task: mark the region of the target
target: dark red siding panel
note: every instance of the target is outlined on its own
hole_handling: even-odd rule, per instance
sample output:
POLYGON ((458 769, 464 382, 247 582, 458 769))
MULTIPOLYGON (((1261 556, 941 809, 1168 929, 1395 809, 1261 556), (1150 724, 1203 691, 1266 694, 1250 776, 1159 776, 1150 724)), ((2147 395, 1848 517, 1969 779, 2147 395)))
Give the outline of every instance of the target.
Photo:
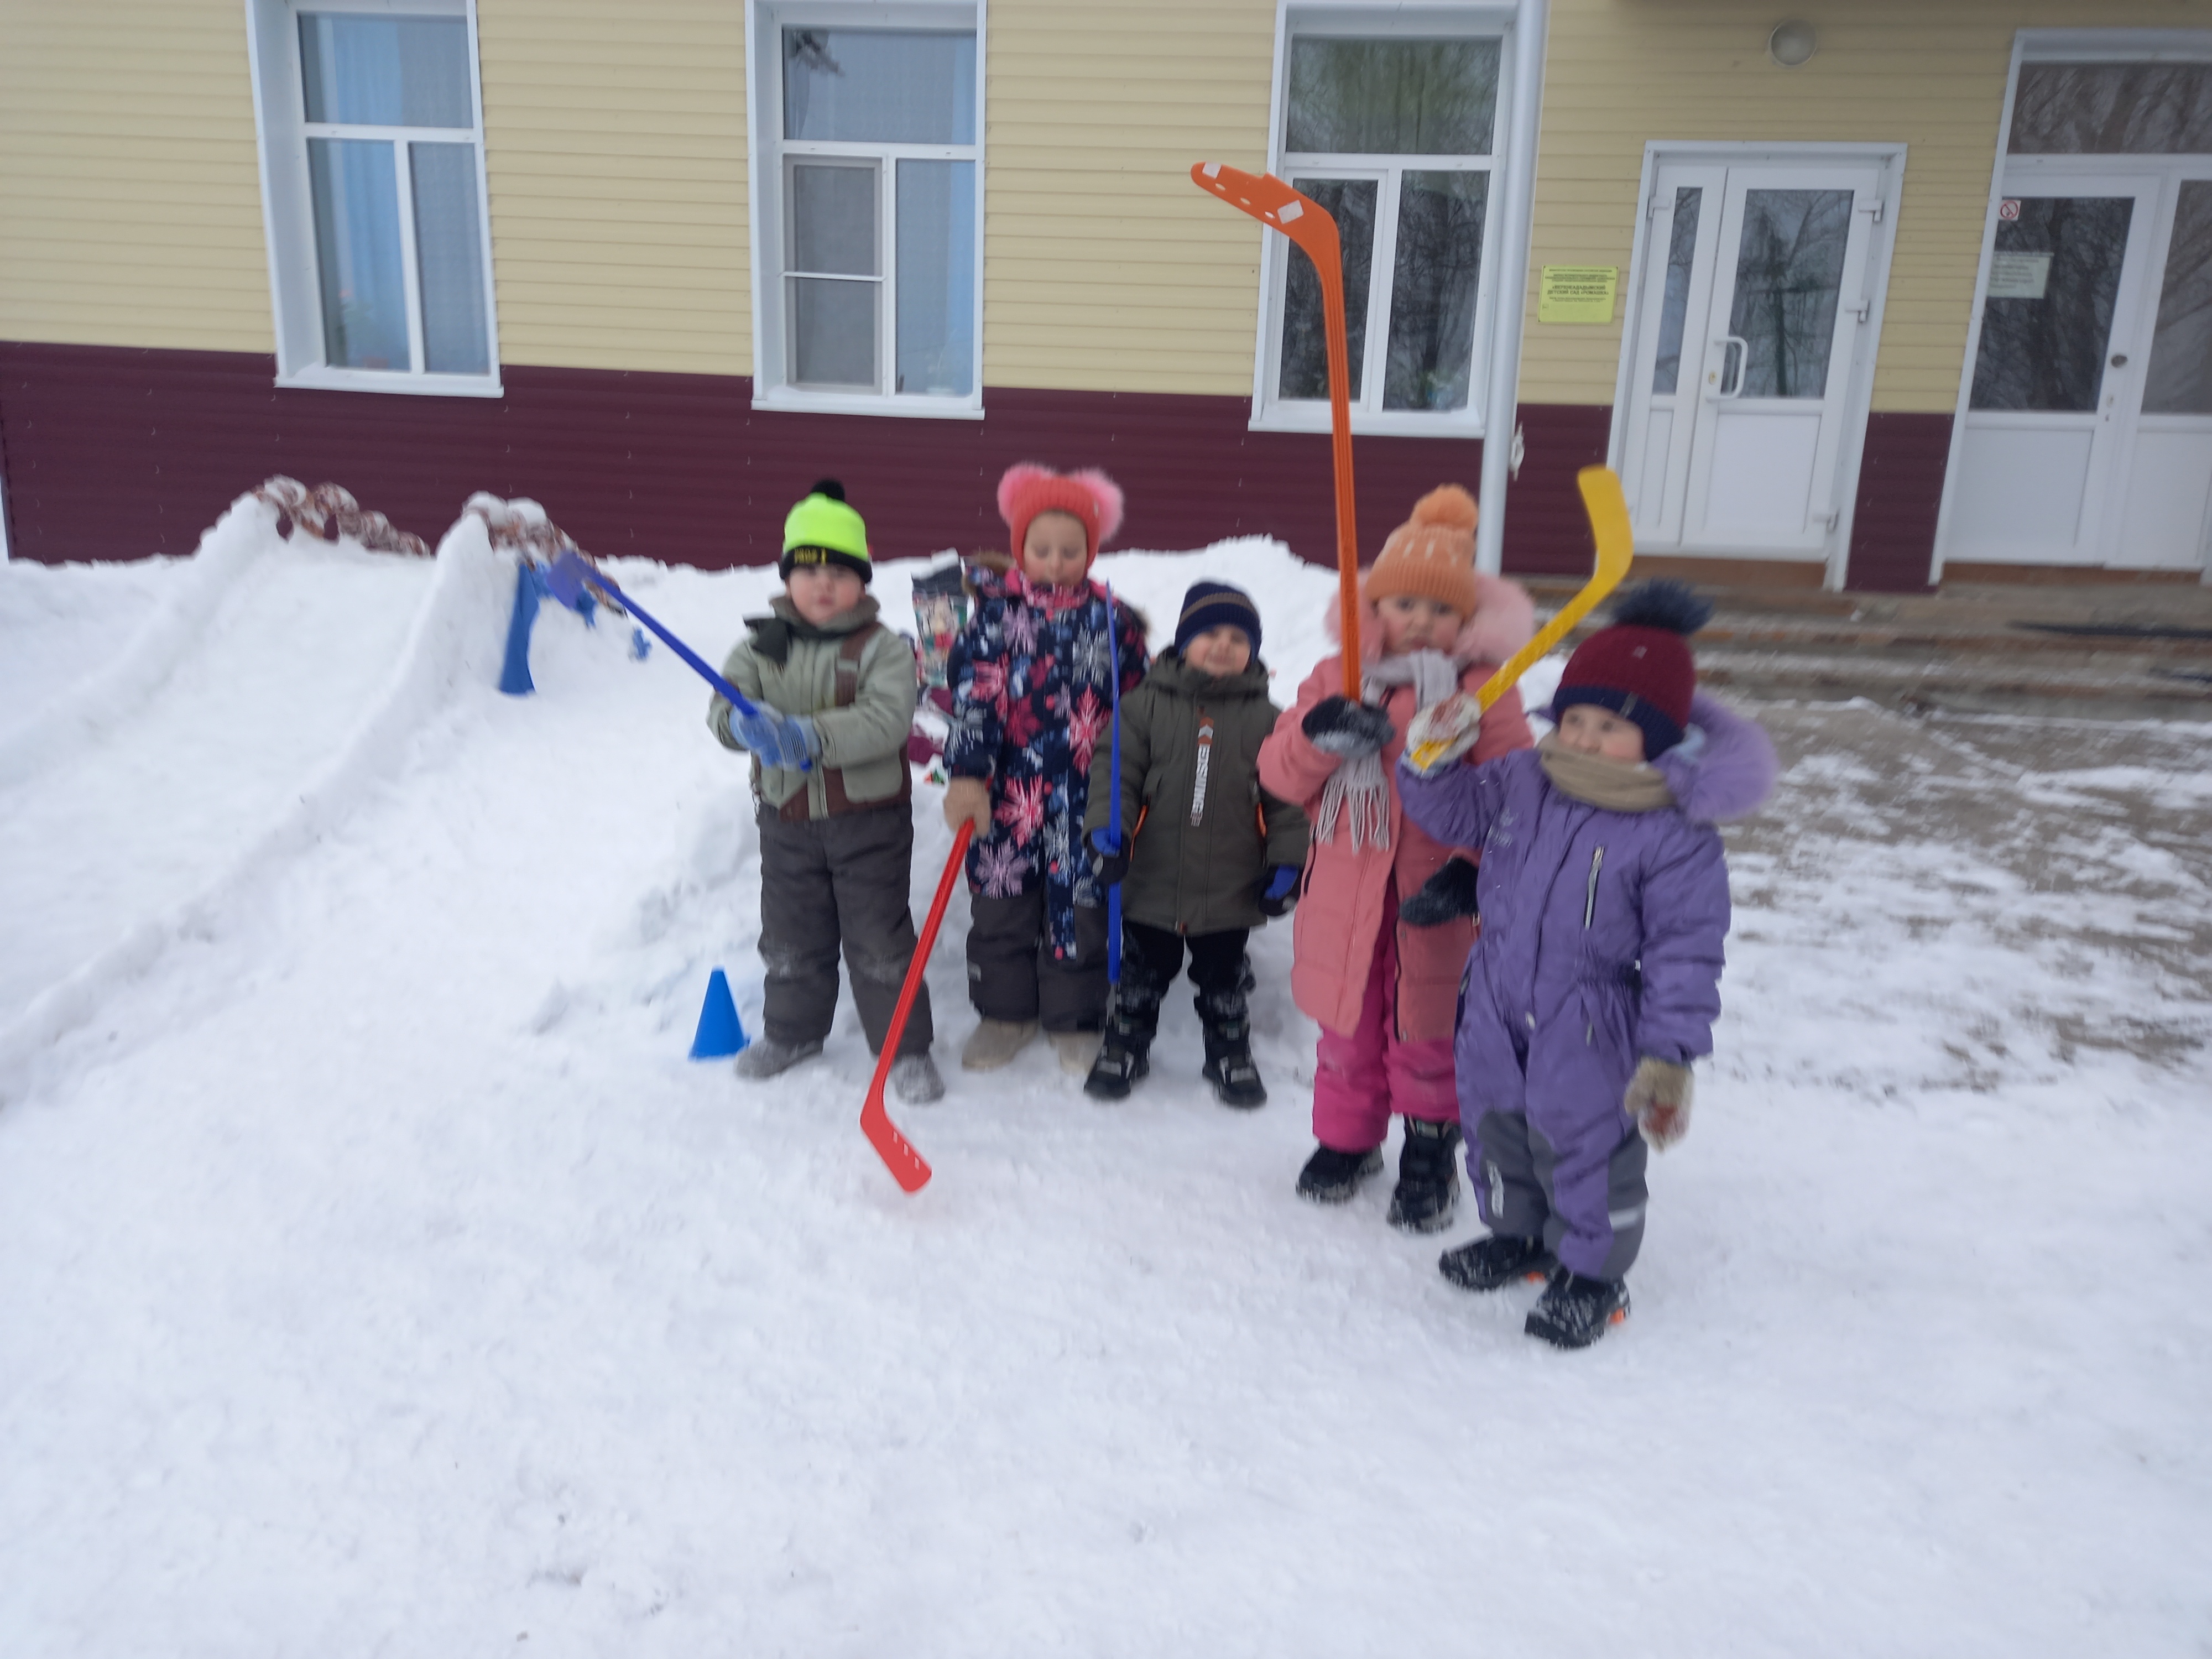
MULTIPOLYGON (((992 499, 998 474, 1017 459, 1106 466, 1128 492, 1125 544, 1182 549, 1238 533, 1279 535, 1307 557, 1333 560, 1335 533, 1328 438, 1250 432, 1245 398, 991 389, 981 422, 757 412, 745 378, 507 367, 502 398, 471 399, 276 389, 268 356, 0 343, 0 408, 17 555, 32 559, 124 558, 188 551, 228 501, 272 473, 340 483, 400 526, 434 538, 474 490, 534 497, 587 549, 716 567, 772 560, 786 507, 817 477, 842 477, 886 555, 996 544, 1003 535, 992 499)), ((1478 484, 1481 446, 1468 441, 1360 439, 1357 447, 1363 551, 1371 552, 1421 492, 1446 479, 1478 484)))
POLYGON ((1874 412, 1869 416, 1863 451, 1846 581, 1849 587, 1868 591, 1915 592, 1929 588, 1937 514, 1948 465, 1954 417, 1939 414, 1874 412))
POLYGON ((1503 564, 1507 572, 1530 574, 1589 574, 1595 553, 1576 479, 1583 467, 1605 463, 1611 415, 1611 406, 1522 404, 1517 412, 1525 452, 1517 477, 1509 486, 1503 564))

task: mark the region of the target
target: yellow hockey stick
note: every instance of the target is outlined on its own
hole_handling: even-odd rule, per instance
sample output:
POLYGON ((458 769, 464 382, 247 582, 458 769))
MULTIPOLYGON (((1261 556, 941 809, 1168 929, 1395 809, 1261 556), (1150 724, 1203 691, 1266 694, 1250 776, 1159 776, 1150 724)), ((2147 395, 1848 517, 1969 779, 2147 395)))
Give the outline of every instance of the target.
MULTIPOLYGON (((1486 711, 1622 581, 1633 558, 1632 530, 1619 476, 1607 467, 1589 466, 1578 472, 1577 482, 1597 550, 1593 576, 1528 644, 1494 672, 1475 695, 1476 712, 1486 711)), ((1448 733, 1408 746, 1407 760, 1417 771, 1428 772, 1446 755, 1455 739, 1448 733)))

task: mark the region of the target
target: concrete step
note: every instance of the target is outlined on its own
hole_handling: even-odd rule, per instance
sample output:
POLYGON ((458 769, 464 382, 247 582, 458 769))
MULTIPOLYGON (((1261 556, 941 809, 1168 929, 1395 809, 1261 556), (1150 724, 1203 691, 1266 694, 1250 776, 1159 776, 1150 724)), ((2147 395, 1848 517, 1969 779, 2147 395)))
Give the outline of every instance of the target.
MULTIPOLYGON (((1993 585, 1923 596, 1833 594, 1738 589, 1705 590, 1717 614, 1696 640, 1704 682, 1759 697, 1867 698, 1888 707, 2067 710, 2109 717, 2212 718, 2212 590, 2199 586, 2035 587, 1993 585)), ((1578 586, 1571 580, 1537 579, 1528 582, 1543 615, 1552 614, 1578 586)), ((1579 624, 1569 639, 1577 643, 1604 622, 1602 615, 1579 624)))

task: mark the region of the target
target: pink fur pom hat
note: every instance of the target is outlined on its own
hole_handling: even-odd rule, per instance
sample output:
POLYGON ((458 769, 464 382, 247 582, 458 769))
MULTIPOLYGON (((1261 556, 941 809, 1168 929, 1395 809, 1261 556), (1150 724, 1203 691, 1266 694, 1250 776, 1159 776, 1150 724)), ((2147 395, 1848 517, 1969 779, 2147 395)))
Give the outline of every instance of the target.
POLYGON ((1064 475, 1037 464, 1026 462, 1010 466, 999 483, 996 504, 1012 535, 1012 550, 1018 562, 1030 522, 1042 512, 1057 511, 1070 514, 1083 525, 1086 538, 1086 568, 1096 558, 1103 543, 1115 535, 1123 516, 1123 493, 1103 471, 1091 468, 1064 475))

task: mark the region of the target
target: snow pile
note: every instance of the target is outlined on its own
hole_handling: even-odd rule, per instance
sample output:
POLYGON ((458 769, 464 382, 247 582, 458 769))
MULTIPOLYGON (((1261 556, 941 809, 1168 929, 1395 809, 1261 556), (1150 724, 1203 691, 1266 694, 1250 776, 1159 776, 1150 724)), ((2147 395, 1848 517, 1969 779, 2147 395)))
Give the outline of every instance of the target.
POLYGON ((343 544, 284 546, 272 506, 249 495, 237 502, 204 539, 192 575, 118 659, 33 722, 0 782, 15 798, 0 836, 0 892, 21 927, 0 980, 0 1099, 28 1060, 89 1013, 119 979, 143 971, 179 939, 209 937, 266 878, 273 863, 312 844, 397 760, 407 738, 464 675, 484 678, 512 586, 512 567, 493 554, 481 519, 463 518, 427 570, 343 544))
MULTIPOLYGON (((1273 1101, 1255 1115, 1212 1103, 1188 997, 1170 996, 1151 1079, 1123 1106, 1090 1103, 1041 1047, 899 1121, 938 1170, 922 1194, 901 1195, 856 1128, 871 1062, 848 1005, 822 1060, 759 1087, 684 1058, 708 968, 725 965, 757 1029, 758 861, 744 765, 706 734, 707 690, 665 650, 631 662, 624 631, 541 611, 530 699, 491 690, 510 585, 465 521, 377 623, 343 557, 319 565, 291 625, 334 665, 376 633, 380 671, 335 720, 297 663, 288 697, 210 627, 204 702, 179 673, 168 696, 213 723, 222 677, 262 686, 253 738, 331 757, 301 802, 270 802, 250 766, 226 775, 258 829, 137 805, 154 756, 191 733, 149 704, 81 757, 116 821, 161 816, 203 856, 199 905, 161 895, 155 948, 38 1039, 36 1071, 0 1117, 1 1652, 43 1655, 1232 1652, 1872 1653, 2190 1652, 2212 1614, 2198 1568, 2212 1471, 2197 1424, 2212 1364, 2199 1175, 2212 1157, 2194 988, 2071 927, 2075 905, 2023 881, 2035 791, 2098 787, 2089 757, 1966 772, 1879 711, 1768 710, 1791 766, 1784 806, 1738 836, 1740 925, 1719 1047, 1688 1145, 1656 1164, 1651 1233, 1628 1327, 1582 1356, 1522 1339, 1525 1293, 1471 1298, 1437 1278, 1435 1255, 1475 1230, 1410 1240, 1383 1225, 1387 1182, 1338 1212, 1297 1201, 1313 1030, 1287 1000, 1288 927, 1256 936, 1258 1054, 1273 1101), (2173 1049, 2061 1044, 2038 1003, 2097 1033, 2154 992, 2175 1015, 2173 1049)), ((1193 554, 1109 556, 1101 571, 1164 628, 1198 569, 1255 592, 1281 699, 1322 653, 1332 574, 1252 541, 1193 554)), ((2199 866, 2087 817, 2063 856, 2193 939, 2212 928, 2199 866)), ((707 574, 617 561, 610 574, 715 660, 775 586, 771 571, 707 574)), ((966 1033, 962 895, 928 967, 944 1060, 966 1033)), ((914 897, 926 902, 950 843, 932 788, 918 790, 914 897)), ((18 889, 85 878, 64 844, 17 842, 18 889)), ((876 590, 901 623, 915 565, 891 564, 876 590)), ((2212 756, 2212 732, 2160 752, 2212 756)))

